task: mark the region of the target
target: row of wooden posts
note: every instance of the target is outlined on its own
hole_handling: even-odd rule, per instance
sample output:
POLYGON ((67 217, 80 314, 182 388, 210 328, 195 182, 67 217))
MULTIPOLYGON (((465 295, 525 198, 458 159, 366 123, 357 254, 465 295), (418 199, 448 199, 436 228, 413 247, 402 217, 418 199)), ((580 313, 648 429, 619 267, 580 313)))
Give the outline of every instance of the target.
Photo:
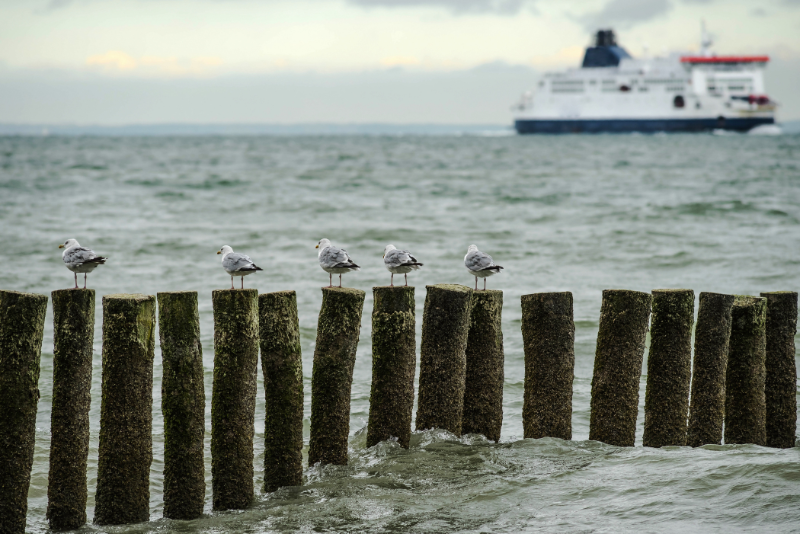
MULTIPOLYGON (((604 290, 592 383, 590 439, 616 445, 633 447, 645 340, 652 319, 647 376, 643 445, 650 446, 721 444, 724 430, 725 442, 785 447, 795 446, 796 406, 795 336, 797 317, 797 292, 762 293, 761 297, 700 293, 692 365, 693 290, 655 290, 652 294, 626 290, 604 290)), ((258 357, 260 349, 266 402, 264 490, 302 484, 303 379, 296 294, 288 291, 258 295, 255 289, 213 291, 214 357, 211 448, 213 509, 245 509, 254 497, 253 441, 258 357)), ((152 399, 156 297, 124 294, 103 296, 102 391, 95 524, 124 524, 149 520, 149 472, 152 459, 152 399)), ((421 341, 417 429, 442 428, 456 434, 479 433, 494 441, 501 437, 503 376, 502 291, 476 291, 461 285, 427 286, 421 341)), ((86 522, 89 416, 95 300, 94 290, 54 290, 54 374, 47 518, 52 529, 78 528, 86 522)), ((157 293, 160 342, 163 360, 162 407, 164 418, 164 517, 189 520, 202 515, 205 496, 203 448, 205 398, 196 291, 157 293)), ((0 290, 0 532, 24 532, 33 455, 40 357, 47 296, 0 290)), ((522 297, 522 331, 525 353, 524 438, 571 438, 574 330, 572 293, 535 293, 522 297)), ((358 289, 324 287, 313 364, 309 464, 347 464, 351 386, 365 293, 358 289)), ((410 441, 416 360, 414 287, 375 287, 372 320, 373 370, 366 446, 395 438, 406 449, 410 441)))

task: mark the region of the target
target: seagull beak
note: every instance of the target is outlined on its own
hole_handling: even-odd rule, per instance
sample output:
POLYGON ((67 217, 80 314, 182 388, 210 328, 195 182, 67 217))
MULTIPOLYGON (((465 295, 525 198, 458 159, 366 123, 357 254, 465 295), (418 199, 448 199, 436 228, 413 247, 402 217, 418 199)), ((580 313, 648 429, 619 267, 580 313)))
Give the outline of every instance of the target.
POLYGON ((64 248, 64 246, 65 245, 61 244, 57 247, 60 249, 64 248))
POLYGON ((216 253, 217 255, 221 254, 221 251, 219 251, 216 253))
POLYGON ((318 243, 315 247, 317 250, 319 248, 319 244, 318 243))

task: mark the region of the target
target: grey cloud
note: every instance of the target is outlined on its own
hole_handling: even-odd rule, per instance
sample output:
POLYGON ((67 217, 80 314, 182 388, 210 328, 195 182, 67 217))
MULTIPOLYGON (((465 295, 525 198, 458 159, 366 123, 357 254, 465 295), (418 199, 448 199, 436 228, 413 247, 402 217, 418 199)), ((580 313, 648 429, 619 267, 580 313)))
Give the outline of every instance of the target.
POLYGON ((588 30, 595 30, 600 27, 629 28, 637 24, 663 16, 673 8, 671 0, 612 0, 599 11, 581 16, 575 17, 588 30))
POLYGON ((518 13, 526 4, 532 6, 536 0, 347 0, 352 4, 364 7, 395 7, 399 8, 408 7, 440 7, 457 14, 474 13, 493 13, 511 15, 518 13))

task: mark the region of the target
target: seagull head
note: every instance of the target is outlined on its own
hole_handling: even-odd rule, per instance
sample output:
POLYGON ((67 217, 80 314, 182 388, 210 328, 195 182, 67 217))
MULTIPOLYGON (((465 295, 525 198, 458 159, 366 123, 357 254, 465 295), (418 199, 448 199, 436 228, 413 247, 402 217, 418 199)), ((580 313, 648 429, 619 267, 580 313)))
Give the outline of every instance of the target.
POLYGON ((233 252, 233 250, 230 246, 226 245, 225 245, 217 252, 218 256, 220 253, 223 257, 228 254, 233 252))
POLYGON ((324 249, 331 246, 331 243, 329 239, 325 238, 322 238, 318 243, 315 248, 320 249, 320 252, 324 249))
POLYGON ((58 249, 65 248, 63 249, 68 249, 76 246, 80 246, 76 239, 70 238, 64 243, 59 245, 58 249))
POLYGON ((396 248, 394 245, 390 244, 386 246, 384 250, 383 257, 385 258, 388 253, 392 250, 395 250, 396 248))
POLYGON ((478 249, 477 245, 473 244, 471 244, 468 248, 468 253, 470 252, 477 251, 478 249))

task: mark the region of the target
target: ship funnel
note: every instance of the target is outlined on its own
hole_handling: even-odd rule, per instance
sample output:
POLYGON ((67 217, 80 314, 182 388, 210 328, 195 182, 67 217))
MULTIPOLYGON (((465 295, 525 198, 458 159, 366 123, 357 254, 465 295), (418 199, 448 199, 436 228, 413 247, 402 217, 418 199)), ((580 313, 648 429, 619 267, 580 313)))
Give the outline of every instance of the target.
POLYGON ((598 47, 617 46, 614 31, 611 29, 606 29, 597 31, 596 36, 595 46, 598 47))

